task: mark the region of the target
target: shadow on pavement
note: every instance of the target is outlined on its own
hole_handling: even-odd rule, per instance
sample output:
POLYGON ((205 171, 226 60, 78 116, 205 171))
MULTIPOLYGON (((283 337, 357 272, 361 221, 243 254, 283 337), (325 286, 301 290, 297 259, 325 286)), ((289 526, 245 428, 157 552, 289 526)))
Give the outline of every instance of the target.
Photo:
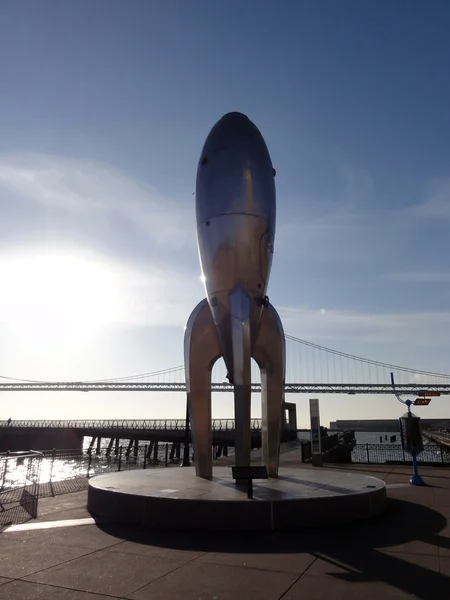
MULTIPOLYGON (((369 465, 361 463, 354 463, 350 465, 345 465, 329 463, 325 467, 330 470, 332 469, 345 472, 360 472, 364 471, 366 475, 379 474, 384 476, 389 475, 389 469, 395 466, 405 467, 405 473, 399 473, 405 477, 405 483, 407 483, 412 473, 412 466, 409 471, 404 464, 400 465, 391 465, 387 463, 379 463, 379 469, 371 468, 375 465, 373 463, 369 465), (383 468, 383 464, 385 464, 387 468, 383 468)), ((425 476, 426 481, 430 478, 442 479, 444 476, 440 473, 434 474, 428 469, 425 476)), ((450 468, 440 463, 438 467, 433 467, 433 469, 438 468, 441 470, 450 468)), ((430 487, 430 485, 425 482, 426 486, 430 487)), ((424 465, 419 465, 419 471, 422 466, 424 465)), ((396 475, 400 475, 397 471, 396 475)), ((388 481, 386 485, 390 485, 388 481)))
POLYGON ((397 499, 390 499, 387 513, 374 519, 336 526, 305 529, 290 533, 256 532, 239 533, 209 532, 162 532, 98 524, 99 529, 128 541, 160 547, 206 552, 253 554, 304 553, 313 555, 330 564, 330 572, 338 564, 338 572, 325 574, 350 582, 383 582, 424 600, 448 599, 450 592, 450 579, 438 571, 437 547, 450 549, 450 538, 438 535, 447 525, 447 519, 436 511, 421 505, 397 499), (427 557, 427 549, 393 548, 411 542, 421 542, 435 547, 434 554, 431 548, 427 557), (435 557, 436 571, 422 565, 431 563, 435 557), (408 553, 408 559, 417 562, 407 562, 403 557, 408 553))

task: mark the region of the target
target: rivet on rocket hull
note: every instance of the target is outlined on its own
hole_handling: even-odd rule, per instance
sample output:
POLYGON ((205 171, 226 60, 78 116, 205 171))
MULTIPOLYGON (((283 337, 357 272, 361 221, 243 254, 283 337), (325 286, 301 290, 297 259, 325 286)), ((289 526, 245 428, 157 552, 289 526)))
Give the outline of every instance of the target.
POLYGON ((206 299, 198 305, 189 318, 185 334, 185 361, 188 401, 192 424, 196 474, 207 478, 212 476, 211 391, 211 371, 216 360, 222 355, 227 367, 230 381, 234 386, 235 408, 235 454, 237 467, 250 464, 251 437, 250 426, 251 386, 251 357, 260 365, 262 388, 262 431, 263 461, 271 477, 277 475, 285 374, 285 338, 280 318, 266 296, 274 248, 276 212, 275 173, 266 144, 259 130, 245 115, 235 112, 222 117, 208 135, 201 154, 197 170, 196 199, 197 234, 200 261, 206 289, 206 299))

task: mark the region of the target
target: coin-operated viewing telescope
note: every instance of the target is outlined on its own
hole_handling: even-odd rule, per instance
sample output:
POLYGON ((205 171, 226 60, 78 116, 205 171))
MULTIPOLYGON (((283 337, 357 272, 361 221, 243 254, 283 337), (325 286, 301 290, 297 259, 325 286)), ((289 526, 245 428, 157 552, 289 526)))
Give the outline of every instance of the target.
POLYGON ((411 454, 413 467, 413 474, 409 482, 414 485, 424 485, 424 482, 418 472, 418 468, 417 457, 424 449, 420 422, 420 418, 413 414, 410 409, 411 401, 405 401, 409 410, 399 419, 402 444, 404 450, 411 454))
POLYGON ((420 422, 420 418, 413 414, 412 412, 408 411, 400 419, 401 434, 403 449, 409 453, 417 455, 421 453, 424 449, 421 426, 420 422))
POLYGON ((251 435, 251 358, 255 359, 261 370, 262 398, 262 436, 263 462, 271 478, 277 475, 285 376, 285 338, 280 318, 266 295, 274 249, 276 212, 275 173, 265 141, 256 126, 243 114, 235 112, 223 116, 211 130, 203 147, 198 165, 195 201, 199 255, 205 285, 206 297, 193 311, 186 326, 184 347, 188 403, 192 426, 196 475, 207 478, 212 477, 211 372, 216 359, 223 357, 228 373, 227 377, 234 388, 236 466, 242 467, 250 465, 251 435))

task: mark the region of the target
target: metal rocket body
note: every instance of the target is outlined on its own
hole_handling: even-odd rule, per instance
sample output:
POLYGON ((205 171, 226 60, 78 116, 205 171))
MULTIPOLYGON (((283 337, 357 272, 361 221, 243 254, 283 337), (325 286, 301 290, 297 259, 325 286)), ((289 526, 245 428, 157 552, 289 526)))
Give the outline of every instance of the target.
POLYGON ((208 135, 201 154, 197 172, 196 196, 197 235, 200 260, 207 296, 193 310, 186 325, 184 343, 187 400, 192 426, 196 475, 206 478, 212 477, 211 376, 213 365, 221 356, 225 360, 234 396, 234 441, 236 466, 248 467, 252 445, 251 427, 251 359, 255 360, 261 371, 262 459, 270 476, 278 476, 279 446, 284 396, 285 366, 285 337, 279 315, 266 296, 274 248, 276 209, 274 178, 275 174, 267 147, 259 130, 245 115, 235 112, 226 115, 219 120, 208 135))
POLYGON ((199 254, 207 296, 230 380, 239 382, 240 377, 236 370, 236 345, 233 341, 233 327, 246 322, 249 328, 247 334, 250 353, 257 335, 262 312, 268 301, 266 294, 273 256, 276 214, 275 173, 267 147, 259 130, 244 114, 233 112, 222 117, 212 129, 205 142, 198 165, 196 187, 196 211, 199 254))

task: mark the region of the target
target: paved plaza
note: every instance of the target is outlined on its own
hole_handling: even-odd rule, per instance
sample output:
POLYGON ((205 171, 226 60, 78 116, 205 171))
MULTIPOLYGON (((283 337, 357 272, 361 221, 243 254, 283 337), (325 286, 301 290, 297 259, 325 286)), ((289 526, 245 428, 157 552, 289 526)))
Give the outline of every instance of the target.
MULTIPOLYGON (((339 472, 351 471, 371 475, 384 480, 388 486, 389 505, 387 513, 373 520, 346 525, 307 529, 289 534, 261 533, 242 534, 224 533, 153 533, 140 529, 93 522, 86 510, 86 490, 39 500, 39 519, 0 533, 0 600, 105 600, 115 598, 141 600, 244 600, 395 599, 417 598, 435 600, 450 598, 450 469, 424 468, 420 471, 428 485, 424 488, 408 486, 411 468, 401 466, 376 465, 329 465, 324 468, 339 472), (70 526, 56 526, 66 520, 73 520, 70 526)), ((283 455, 283 463, 292 468, 298 461, 294 451, 283 455)), ((298 464, 299 468, 313 468, 298 464)))

